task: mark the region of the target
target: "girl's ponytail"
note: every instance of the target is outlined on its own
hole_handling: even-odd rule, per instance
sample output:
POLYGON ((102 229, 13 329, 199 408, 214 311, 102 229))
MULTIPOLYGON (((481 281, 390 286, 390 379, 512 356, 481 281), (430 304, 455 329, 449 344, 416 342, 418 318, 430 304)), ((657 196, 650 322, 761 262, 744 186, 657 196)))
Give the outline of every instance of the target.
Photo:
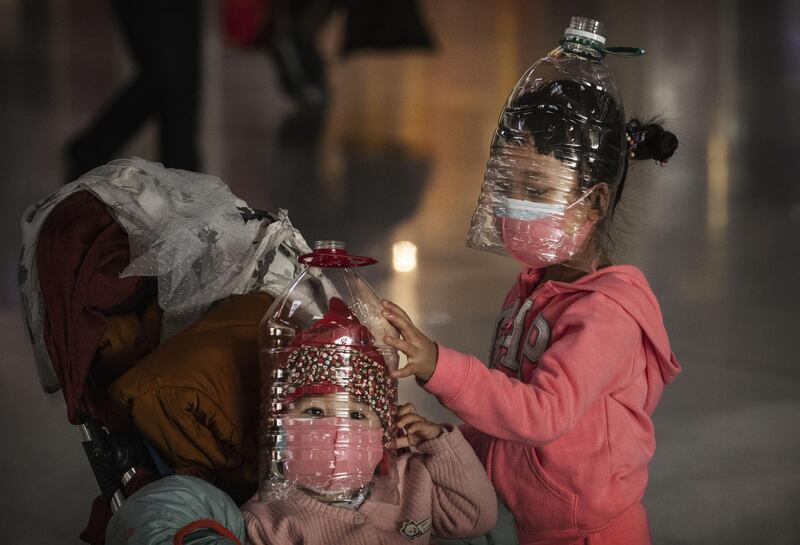
POLYGON ((629 161, 634 160, 644 160, 651 159, 663 165, 671 158, 678 146, 678 139, 673 133, 665 130, 660 122, 654 119, 644 123, 634 118, 629 121, 625 126, 627 149, 628 153, 624 163, 624 167, 612 205, 611 212, 615 210, 621 198, 627 176, 629 161))
POLYGON ((678 140, 674 134, 664 129, 660 122, 653 120, 644 124, 637 119, 632 119, 625 125, 629 159, 640 160, 652 159, 662 164, 666 163, 671 157, 677 148, 678 140))

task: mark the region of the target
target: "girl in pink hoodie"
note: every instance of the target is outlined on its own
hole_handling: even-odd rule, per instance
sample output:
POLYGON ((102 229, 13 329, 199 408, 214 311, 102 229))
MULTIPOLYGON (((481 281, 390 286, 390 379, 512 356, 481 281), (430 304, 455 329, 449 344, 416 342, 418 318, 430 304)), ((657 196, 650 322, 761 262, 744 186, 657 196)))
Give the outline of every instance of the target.
MULTIPOLYGON (((610 263, 607 230, 622 192, 630 159, 652 159, 665 163, 677 146, 677 138, 657 124, 625 123, 621 101, 612 84, 537 77, 536 66, 520 80, 504 110, 494 138, 479 205, 474 216, 468 245, 496 251, 500 246, 524 265, 503 303, 497 323, 488 366, 471 356, 433 342, 420 332, 401 308, 387 301, 383 312, 403 336, 384 340, 408 356, 408 364, 396 373, 398 377, 412 376, 466 423, 461 429, 484 466, 498 494, 514 515, 521 544, 573 544, 646 545, 650 543, 646 513, 641 503, 656 442, 651 417, 665 385, 681 370, 671 351, 658 303, 640 269, 610 263)), ((541 62, 555 64, 569 56, 559 49, 541 62)), ((583 75, 597 67, 590 63, 583 75)))

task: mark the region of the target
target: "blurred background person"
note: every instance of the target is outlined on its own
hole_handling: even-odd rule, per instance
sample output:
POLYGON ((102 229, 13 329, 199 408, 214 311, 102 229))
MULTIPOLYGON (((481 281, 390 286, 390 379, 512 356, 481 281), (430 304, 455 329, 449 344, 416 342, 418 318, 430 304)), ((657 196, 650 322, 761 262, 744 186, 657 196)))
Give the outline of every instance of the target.
POLYGON ((344 57, 363 51, 396 51, 414 49, 433 50, 433 40, 423 17, 417 0, 394 0, 390 2, 375 2, 371 0, 227 0, 224 4, 226 40, 231 45, 250 47, 265 46, 270 57, 274 60, 282 90, 300 105, 310 107, 322 107, 328 102, 327 61, 320 45, 321 35, 334 17, 340 15, 345 20, 339 52, 344 57))
POLYGON ((89 125, 72 138, 65 149, 66 169, 66 182, 73 181, 84 173, 117 157, 124 145, 152 116, 158 120, 159 146, 159 158, 167 167, 198 171, 201 167, 197 136, 200 95, 201 12, 203 3, 199 0, 111 0, 118 26, 124 35, 128 51, 135 65, 135 75, 99 112, 89 125))

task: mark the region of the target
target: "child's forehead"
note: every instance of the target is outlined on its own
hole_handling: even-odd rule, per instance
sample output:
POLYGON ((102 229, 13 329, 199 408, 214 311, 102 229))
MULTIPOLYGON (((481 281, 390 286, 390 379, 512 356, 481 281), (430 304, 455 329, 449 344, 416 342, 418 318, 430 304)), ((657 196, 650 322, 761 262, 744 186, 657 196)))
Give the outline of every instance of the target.
POLYGON ((551 154, 546 155, 538 152, 533 146, 498 146, 492 150, 495 163, 508 176, 520 184, 535 185, 568 191, 574 189, 578 178, 575 166, 569 161, 562 160, 551 154))
POLYGON ((341 393, 336 393, 312 395, 305 395, 295 400, 295 404, 305 404, 312 405, 316 404, 323 405, 341 405, 356 406, 370 408, 369 405, 357 399, 348 393, 340 392, 341 393))
POLYGON ((544 154, 537 151, 535 147, 531 145, 517 145, 515 146, 498 146, 493 149, 493 154, 497 157, 501 157, 506 164, 521 168, 538 169, 545 173, 562 174, 575 172, 575 168, 572 162, 563 160, 558 158, 553 154, 544 154))

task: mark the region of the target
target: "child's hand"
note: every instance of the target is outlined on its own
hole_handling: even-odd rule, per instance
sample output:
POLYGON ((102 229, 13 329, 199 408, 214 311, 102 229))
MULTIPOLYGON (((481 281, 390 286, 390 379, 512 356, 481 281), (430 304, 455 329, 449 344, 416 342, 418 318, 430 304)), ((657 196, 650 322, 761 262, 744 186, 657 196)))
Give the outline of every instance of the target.
POLYGON ((383 339, 388 345, 406 354, 408 362, 404 367, 392 373, 395 378, 401 378, 413 375, 424 382, 430 379, 435 369, 438 356, 438 346, 418 330, 403 309, 391 302, 385 300, 381 302, 384 308, 383 314, 390 323, 396 327, 402 336, 402 339, 388 336, 383 339))
POLYGON ((418 445, 418 444, 438 437, 447 430, 445 427, 431 422, 418 414, 414 405, 409 402, 400 406, 398 410, 397 427, 405 431, 405 436, 396 438, 395 441, 395 448, 399 449, 418 445))

